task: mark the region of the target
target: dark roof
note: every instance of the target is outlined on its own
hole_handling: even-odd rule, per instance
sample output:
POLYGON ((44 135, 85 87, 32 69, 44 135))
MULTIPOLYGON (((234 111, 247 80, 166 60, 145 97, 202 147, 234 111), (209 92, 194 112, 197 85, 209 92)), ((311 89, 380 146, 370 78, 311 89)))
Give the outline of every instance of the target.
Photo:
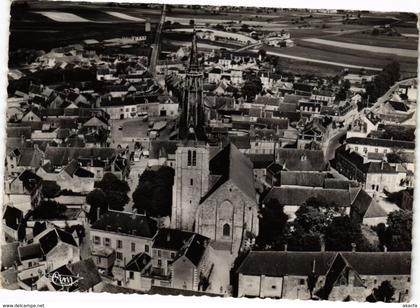
POLYGON ((1 254, 0 252, 1 260, 1 270, 12 267, 15 263, 19 261, 18 248, 20 244, 17 240, 16 242, 9 243, 1 245, 0 248, 1 254))
MULTIPOLYGON (((67 265, 68 264, 65 264, 51 272, 49 275, 51 276, 55 274, 53 273, 58 273, 62 276, 73 276, 73 274, 67 265)), ((77 285, 76 283, 72 285, 67 287, 66 288, 65 290, 69 292, 72 292, 78 289, 78 283, 77 285)), ((55 289, 56 291, 63 290, 64 290, 64 287, 62 287, 54 283, 52 283, 52 285, 55 289)), ((80 282, 80 281, 81 280, 77 281, 80 282)))
POLYGON ((13 207, 7 205, 5 211, 3 215, 3 220, 4 218, 6 226, 14 230, 17 230, 22 221, 23 217, 23 212, 17 208, 13 207))
POLYGON ((176 152, 177 146, 178 141, 169 141, 165 140, 165 141, 158 140, 154 140, 150 142, 149 156, 150 158, 155 159, 161 157, 168 157, 169 154, 173 155, 176 152))
POLYGON ((45 154, 45 158, 51 161, 52 165, 59 166, 67 165, 71 160, 76 159, 80 161, 80 159, 84 159, 105 160, 110 159, 114 157, 118 154, 118 150, 111 148, 85 148, 73 147, 69 148, 57 147, 47 147, 45 154))
POLYGON ((387 102, 392 106, 392 108, 398 111, 400 111, 407 112, 410 108, 404 103, 402 102, 392 101, 387 102))
POLYGON ((174 229, 161 228, 158 232, 154 240, 153 248, 169 250, 174 251, 179 251, 185 244, 195 233, 174 229))
POLYGON ((59 242, 60 241, 77 247, 78 246, 75 240, 71 234, 63 231, 59 229, 53 229, 47 233, 42 236, 39 240, 42 250, 45 255, 49 253, 59 242))
POLYGON ((258 124, 261 124, 266 125, 267 128, 277 129, 287 129, 288 127, 289 122, 288 119, 282 119, 284 118, 279 119, 275 118, 258 118, 257 121, 258 124))
POLYGON ((313 87, 312 85, 300 83, 294 83, 293 85, 293 89, 297 91, 306 92, 310 93, 312 91, 313 87))
POLYGON ((151 258, 148 254, 144 253, 140 253, 133 257, 133 259, 126 265, 125 270, 136 272, 142 272, 145 267, 150 263, 151 259, 151 258))
POLYGON ((229 141, 233 143, 238 149, 250 149, 251 147, 250 141, 250 137, 246 135, 247 136, 235 136, 231 135, 233 136, 229 136, 229 141))
POLYGON ((308 276, 312 271, 314 266, 315 272, 319 275, 325 275, 333 261, 336 254, 335 252, 288 252, 278 251, 274 252, 268 251, 251 251, 247 256, 239 267, 237 272, 244 275, 265 275, 275 277, 279 277, 291 275, 296 276, 308 276))
POLYGON ((148 238, 153 238, 157 231, 157 223, 152 219, 148 217, 141 215, 131 213, 114 211, 109 211, 103 215, 92 225, 92 229, 101 230, 116 233, 129 235, 134 236, 138 236, 148 238))
POLYGON ((411 252, 341 252, 342 255, 351 267, 361 275, 371 275, 375 276, 380 275, 411 275, 411 252))
POLYGON ((246 195, 253 200, 256 198, 255 191, 253 169, 253 164, 245 155, 240 152, 234 144, 230 143, 226 146, 210 160, 210 171, 211 175, 220 175, 219 180, 210 189, 208 193, 202 198, 201 203, 218 188, 227 181, 230 181, 234 184, 246 195))
POLYGON ((22 181, 24 188, 31 192, 34 188, 38 187, 42 180, 43 179, 31 171, 29 170, 25 170, 18 177, 20 181, 22 181))
POLYGON ((28 260, 36 258, 41 258, 43 257, 43 253, 41 247, 42 246, 38 243, 33 243, 35 244, 31 244, 24 246, 19 247, 18 250, 19 256, 21 261, 28 260))
POLYGON ((346 150, 344 145, 336 149, 336 156, 334 160, 335 162, 341 159, 347 160, 347 161, 351 162, 354 166, 365 174, 368 173, 396 173, 396 170, 386 162, 372 162, 364 163, 363 157, 355 152, 351 152, 350 150, 346 150))
POLYGON ((372 146, 389 147, 394 147, 399 148, 410 149, 414 150, 415 146, 415 142, 397 140, 383 139, 366 138, 356 137, 351 137, 345 141, 349 144, 368 145, 372 146))
POLYGON ((253 169, 265 169, 269 166, 274 162, 274 154, 246 154, 246 156, 250 159, 253 164, 253 169))
POLYGON ((285 252, 279 251, 275 252, 265 251, 251 251, 241 264, 237 271, 238 273, 246 275, 263 275, 279 277, 286 276, 307 276, 315 266, 315 272, 319 275, 326 275, 336 256, 341 256, 345 262, 341 265, 346 265, 352 268, 360 275, 369 275, 376 276, 387 275, 391 276, 396 275, 411 275, 411 252, 285 252))
POLYGON ((91 258, 74 263, 66 265, 70 270, 74 276, 78 276, 82 278, 78 282, 78 291, 86 291, 93 287, 102 281, 97 268, 95 264, 91 258))
POLYGON ((327 200, 329 204, 338 206, 343 207, 350 207, 353 201, 353 196, 350 190, 338 189, 330 189, 319 187, 286 186, 279 187, 273 187, 264 199, 264 203, 267 200, 274 199, 278 201, 280 205, 294 205, 299 206, 306 202, 310 197, 321 198, 327 200))
POLYGON ((169 287, 152 286, 152 287, 149 292, 146 293, 148 294, 167 295, 178 296, 176 295, 189 296, 203 296, 216 297, 220 297, 221 295, 205 292, 195 291, 183 289, 178 289, 170 287, 169 287))
POLYGON ((310 186, 313 187, 324 187, 324 181, 327 175, 328 174, 320 172, 290 171, 281 171, 280 176, 280 181, 279 186, 284 185, 310 186))
POLYGON ((203 236, 198 234, 194 234, 192 239, 190 241, 183 254, 187 258, 196 266, 198 266, 206 250, 209 243, 209 238, 203 236))
POLYGON ((7 127, 7 131, 6 134, 8 138, 21 138, 30 139, 32 130, 31 127, 9 127, 11 126, 7 127))
POLYGON ((324 155, 323 151, 319 150, 294 149, 292 148, 281 148, 276 151, 276 160, 278 164, 282 165, 286 169, 292 171, 323 171, 327 169, 327 165, 324 159, 324 155))

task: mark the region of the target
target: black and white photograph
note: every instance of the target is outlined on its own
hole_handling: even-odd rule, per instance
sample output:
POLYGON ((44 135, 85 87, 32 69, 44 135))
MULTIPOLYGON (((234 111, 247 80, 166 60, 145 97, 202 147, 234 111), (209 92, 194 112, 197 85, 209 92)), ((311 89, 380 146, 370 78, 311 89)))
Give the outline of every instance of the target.
POLYGON ((412 299, 413 210, 415 199, 415 143, 419 46, 418 14, 407 12, 330 9, 265 7, 179 4, 16 0, 10 2, 7 79, 3 127, 5 131, 0 239, 1 249, 0 287, 9 290, 106 293, 139 295, 194 296, 206 301, 213 297, 252 299, 301 300, 310 305, 313 301, 407 303, 412 299))

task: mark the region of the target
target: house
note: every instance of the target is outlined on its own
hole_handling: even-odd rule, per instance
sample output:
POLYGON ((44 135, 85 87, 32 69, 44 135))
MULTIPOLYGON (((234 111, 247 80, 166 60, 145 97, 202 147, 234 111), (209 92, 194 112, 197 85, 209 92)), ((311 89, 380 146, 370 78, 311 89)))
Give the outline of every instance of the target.
POLYGON ((325 161, 323 151, 319 150, 294 149, 292 148, 281 148, 276 150, 275 156, 276 158, 276 163, 280 165, 284 170, 295 171, 309 171, 313 172, 324 171, 328 169, 328 165, 325 161))
POLYGON ((116 251, 109 247, 96 247, 91 251, 92 259, 93 259, 95 264, 98 269, 103 270, 108 274, 111 273, 111 270, 114 264, 116 256, 115 252, 116 251))
POLYGON ((50 271, 58 268, 68 263, 74 263, 80 260, 80 250, 78 245, 75 240, 71 234, 61 230, 62 229, 54 228, 52 229, 48 228, 34 238, 34 243, 39 243, 41 249, 45 257, 47 263, 47 267, 50 271))
POLYGON ((357 137, 365 138, 373 131, 377 130, 380 124, 381 119, 373 113, 369 111, 365 111, 360 113, 355 117, 354 121, 350 124, 349 129, 346 134, 346 138, 357 137))
POLYGON ((355 151, 345 149, 345 146, 341 146, 336 151, 335 157, 331 164, 336 170, 351 180, 357 180, 365 190, 371 193, 375 192, 381 192, 384 190, 391 192, 397 191, 402 189, 407 176, 407 171, 395 168, 385 161, 377 162, 368 161, 355 151))
POLYGON ((170 167, 175 168, 175 154, 177 147, 178 141, 174 141, 170 140, 167 141, 163 140, 153 140, 150 142, 149 153, 148 166, 161 166, 165 165, 170 167))
POLYGON ((396 290, 393 299, 397 302, 402 302, 409 299, 410 289, 411 259, 411 252, 299 252, 279 251, 275 252, 263 251, 252 251, 245 258, 237 270, 238 280, 238 297, 259 297, 291 299, 310 299, 311 294, 308 289, 307 280, 312 273, 316 278, 313 294, 321 299, 366 301, 367 297, 371 294, 374 288, 379 286, 383 281, 388 280, 396 290))
POLYGON ((358 195, 353 204, 350 211, 350 217, 353 222, 359 224, 363 224, 371 226, 376 226, 380 223, 387 224, 388 213, 384 210, 380 204, 375 201, 366 191, 362 190, 358 195))
POLYGON ((80 163, 74 158, 70 163, 65 166, 58 171, 54 168, 50 162, 48 162, 37 170, 36 174, 46 181, 51 181, 55 182, 59 185, 62 190, 67 190, 80 193, 88 193, 94 189, 95 175, 90 171, 82 167, 80 163))
POLYGON ((210 253, 209 238, 196 234, 194 234, 181 249, 178 256, 172 264, 172 271, 173 275, 172 280, 172 287, 176 289, 180 289, 196 291, 202 290, 204 288, 202 280, 204 277, 208 279, 210 275, 212 267, 218 265, 211 263, 210 253))
POLYGON ((340 187, 304 186, 285 185, 283 186, 274 186, 271 189, 262 201, 263 207, 272 200, 276 200, 278 205, 284 207, 284 211, 288 216, 290 221, 294 220, 296 211, 308 200, 311 198, 315 198, 325 200, 327 205, 333 208, 337 208, 341 213, 350 214, 351 210, 354 206, 367 207, 371 204, 371 199, 362 198, 364 195, 363 189, 359 187, 340 187))
POLYGON ((4 204, 10 204, 21 211, 25 215, 29 210, 33 209, 38 206, 41 198, 41 191, 42 187, 41 178, 31 171, 30 170, 26 170, 15 177, 10 177, 5 180, 5 191, 4 204))
POLYGON ((53 168, 60 170, 63 166, 67 166, 72 160, 77 160, 82 168, 94 174, 95 181, 100 181, 107 172, 112 173, 120 179, 124 179, 128 175, 129 167, 127 160, 124 156, 124 152, 113 148, 100 148, 70 147, 47 147, 45 151, 45 157, 44 164, 50 162, 53 168))
POLYGON ((44 254, 42 250, 41 245, 38 243, 34 243, 32 244, 24 245, 18 247, 18 252, 20 264, 17 269, 22 269, 20 268, 26 269, 31 268, 35 266, 39 266, 41 262, 45 261, 44 260, 44 254))
POLYGON ((386 155, 388 153, 396 152, 396 150, 400 152, 407 153, 414 153, 415 142, 398 140, 387 139, 371 138, 355 137, 351 137, 346 140, 346 149, 360 153, 360 155, 365 156, 371 153, 377 153, 386 155))
POLYGON ((120 285, 123 282, 124 266, 136 255, 142 252, 150 253, 152 248, 153 240, 157 232, 157 223, 153 220, 143 215, 132 213, 113 211, 110 210, 99 218, 91 227, 91 237, 92 251, 96 251, 100 248, 108 247, 115 251, 116 256, 113 272, 120 285))
POLYGON ((2 217, 2 231, 4 235, 4 240, 7 242, 18 241, 22 241, 25 237, 25 225, 23 217, 23 212, 17 208, 10 206, 5 204, 2 217))
POLYGON ((125 288, 142 291, 149 291, 152 285, 152 280, 148 278, 144 278, 145 273, 150 270, 151 266, 151 257, 146 253, 141 252, 133 257, 124 268, 125 274, 124 284, 123 284, 125 288))
POLYGON ((41 291, 56 291, 79 292, 91 292, 102 280, 92 259, 85 259, 77 262, 66 264, 52 271, 46 273, 46 275, 41 276, 36 282, 36 290, 41 291), (52 278, 57 276, 66 277, 75 277, 72 279, 78 279, 71 285, 64 285, 52 278))
POLYGON ((321 102, 324 105, 328 105, 332 104, 335 100, 335 94, 333 91, 325 90, 316 90, 311 93, 311 95, 310 99, 313 101, 321 102))

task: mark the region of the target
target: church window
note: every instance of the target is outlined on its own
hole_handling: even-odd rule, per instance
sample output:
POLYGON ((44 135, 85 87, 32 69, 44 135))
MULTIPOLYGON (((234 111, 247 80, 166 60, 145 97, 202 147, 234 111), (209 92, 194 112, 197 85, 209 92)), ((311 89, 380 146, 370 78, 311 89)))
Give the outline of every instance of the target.
POLYGON ((225 224, 223 227, 223 236, 230 236, 230 226, 229 224, 225 224))
POLYGON ((188 161, 187 165, 190 166, 191 166, 191 158, 192 160, 191 156, 191 152, 189 149, 188 154, 188 161))
POLYGON ((195 166, 196 166, 196 151, 193 151, 192 160, 192 165, 195 166))
POLYGON ((190 181, 190 185, 193 186, 193 179, 191 177, 190 181))

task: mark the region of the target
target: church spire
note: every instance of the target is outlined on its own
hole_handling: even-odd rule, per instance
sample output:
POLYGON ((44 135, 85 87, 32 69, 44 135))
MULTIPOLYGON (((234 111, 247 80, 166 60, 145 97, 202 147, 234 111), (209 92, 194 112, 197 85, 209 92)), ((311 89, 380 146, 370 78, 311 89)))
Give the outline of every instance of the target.
POLYGON ((193 33, 191 49, 190 56, 189 70, 198 70, 199 66, 198 56, 197 39, 195 26, 194 25, 193 33))
POLYGON ((182 111, 179 124, 179 135, 180 139, 185 140, 206 141, 205 126, 205 119, 203 103, 203 73, 200 69, 199 64, 196 31, 194 27, 193 33, 189 65, 184 84, 184 92, 182 104, 182 111))

